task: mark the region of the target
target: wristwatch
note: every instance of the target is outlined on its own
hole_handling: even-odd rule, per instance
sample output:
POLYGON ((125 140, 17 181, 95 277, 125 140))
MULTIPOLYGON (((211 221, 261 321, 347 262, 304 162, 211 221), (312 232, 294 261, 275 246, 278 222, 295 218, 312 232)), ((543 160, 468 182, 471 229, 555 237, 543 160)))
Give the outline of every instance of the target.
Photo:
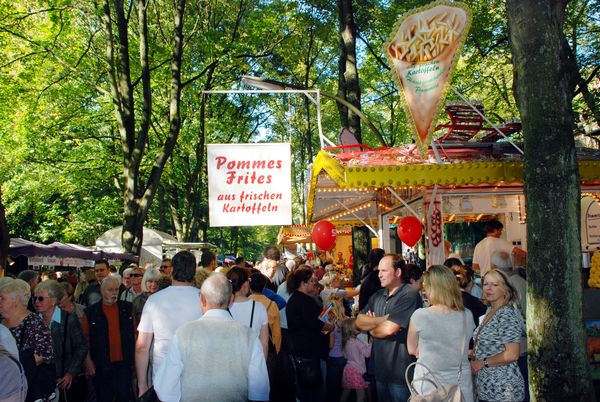
POLYGON ((487 357, 486 356, 483 360, 483 363, 484 367, 488 368, 489 366, 487 357))

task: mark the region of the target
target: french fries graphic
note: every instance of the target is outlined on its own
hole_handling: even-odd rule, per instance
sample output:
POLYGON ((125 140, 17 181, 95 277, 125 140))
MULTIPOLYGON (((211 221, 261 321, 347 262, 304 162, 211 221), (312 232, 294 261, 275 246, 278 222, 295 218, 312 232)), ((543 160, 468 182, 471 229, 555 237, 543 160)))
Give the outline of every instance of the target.
POLYGON ((409 122, 414 126, 415 141, 423 153, 431 141, 435 121, 443 103, 453 67, 458 56, 458 51, 464 43, 471 19, 470 11, 465 5, 457 2, 450 3, 442 0, 408 12, 397 23, 391 38, 384 46, 404 102, 404 106, 409 122))
POLYGON ((443 12, 430 15, 421 15, 403 25, 402 29, 396 36, 396 40, 389 45, 388 50, 392 58, 401 61, 412 63, 432 61, 441 54, 447 48, 457 42, 464 28, 465 20, 460 18, 458 14, 458 10, 453 10, 448 7, 443 12))

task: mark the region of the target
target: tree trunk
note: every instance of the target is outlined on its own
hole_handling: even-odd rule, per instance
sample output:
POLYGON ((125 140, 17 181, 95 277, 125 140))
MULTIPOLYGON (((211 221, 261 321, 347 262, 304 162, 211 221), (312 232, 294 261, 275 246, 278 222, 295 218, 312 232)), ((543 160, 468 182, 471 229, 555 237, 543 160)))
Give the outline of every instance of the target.
POLYGON ((6 268, 7 268, 6 264, 8 256, 10 241, 8 226, 6 218, 5 209, 2 200, 2 192, 0 187, 0 277, 2 277, 6 268))
POLYGON ((527 320, 528 348, 530 378, 529 383, 532 400, 583 401, 594 401, 590 370, 586 352, 582 313, 582 296, 580 262, 580 194, 578 168, 573 135, 572 105, 573 83, 570 77, 569 64, 562 48, 565 1, 519 0, 508 0, 507 5, 515 78, 515 95, 521 115, 525 140, 525 189, 527 200, 528 261, 527 320))
MULTIPOLYGON (((339 69, 338 76, 338 96, 346 100, 361 110, 360 92, 356 54, 356 27, 353 14, 352 0, 338 0, 339 32, 339 48, 340 52, 338 65, 339 69)), ((339 103, 337 104, 342 126, 347 128, 354 133, 359 142, 362 142, 362 135, 360 121, 360 117, 343 105, 339 103)))
MULTIPOLYGON (((175 23, 173 51, 171 63, 171 74, 169 120, 169 132, 161 150, 158 152, 147 178, 143 177, 140 167, 148 144, 148 132, 152 115, 152 98, 150 68, 148 52, 147 0, 137 0, 138 18, 139 54, 141 70, 142 98, 142 107, 139 127, 136 131, 135 108, 135 92, 132 83, 129 61, 131 50, 129 46, 129 10, 125 9, 123 0, 115 0, 111 3, 104 0, 101 19, 107 36, 106 56, 108 77, 116 119, 120 134, 123 154, 124 198, 124 209, 122 239, 122 246, 125 251, 140 255, 143 238, 143 228, 149 209, 157 190, 164 167, 172 152, 180 131, 180 119, 181 69, 183 38, 183 19, 186 1, 180 0, 176 2, 174 16, 175 23), (113 21, 116 25, 117 35, 113 34, 113 21)), ((132 3, 128 2, 128 7, 132 7, 132 3)))

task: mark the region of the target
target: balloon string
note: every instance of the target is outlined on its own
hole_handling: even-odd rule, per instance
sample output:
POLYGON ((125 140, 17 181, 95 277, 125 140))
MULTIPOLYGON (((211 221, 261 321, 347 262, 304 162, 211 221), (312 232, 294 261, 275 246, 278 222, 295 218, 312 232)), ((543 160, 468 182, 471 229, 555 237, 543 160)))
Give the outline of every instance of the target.
POLYGON ((421 219, 417 212, 408 205, 392 188, 388 187, 387 186, 387 190, 405 206, 420 222, 421 220, 421 219))

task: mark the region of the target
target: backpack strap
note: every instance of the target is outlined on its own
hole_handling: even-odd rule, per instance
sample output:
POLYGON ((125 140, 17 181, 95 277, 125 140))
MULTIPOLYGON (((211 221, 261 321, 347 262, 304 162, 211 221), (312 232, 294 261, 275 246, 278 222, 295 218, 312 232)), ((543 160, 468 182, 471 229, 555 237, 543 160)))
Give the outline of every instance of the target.
POLYGON ((255 307, 255 303, 256 303, 253 299, 252 303, 252 307, 250 321, 250 328, 252 328, 253 323, 253 319, 255 307))

